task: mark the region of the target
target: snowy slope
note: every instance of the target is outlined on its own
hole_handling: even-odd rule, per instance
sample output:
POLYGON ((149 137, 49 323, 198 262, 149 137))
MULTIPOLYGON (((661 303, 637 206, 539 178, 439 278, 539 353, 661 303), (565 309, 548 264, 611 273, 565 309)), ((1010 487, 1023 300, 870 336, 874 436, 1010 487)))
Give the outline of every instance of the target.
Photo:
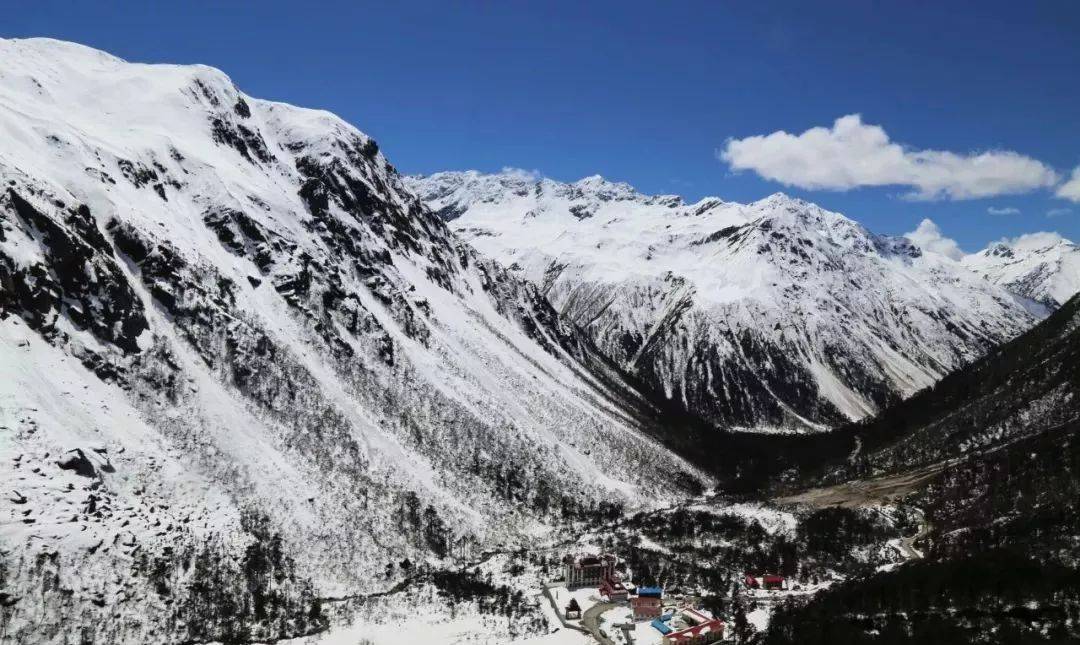
POLYGON ((676 196, 645 196, 627 185, 592 176, 569 185, 511 170, 493 175, 458 171, 406 179, 410 187, 480 251, 541 286, 553 306, 583 327, 609 356, 667 395, 725 428, 818 430, 871 414, 886 404, 929 385, 949 371, 1032 325, 1035 320, 1020 300, 939 254, 925 253, 906 239, 877 236, 846 217, 780 194, 746 205, 710 198, 686 205, 676 196))
POLYGON ((464 245, 407 190, 372 140, 331 114, 251 98, 239 92, 224 74, 208 67, 131 64, 83 46, 37 39, 0 41, 0 487, 9 492, 0 520, 3 638, 16 642, 180 642, 275 639, 320 630, 324 620, 317 598, 386 588, 405 575, 395 562, 442 562, 491 545, 520 543, 541 525, 588 513, 602 502, 647 503, 656 491, 701 475, 643 435, 653 409, 575 326, 558 317, 538 291, 464 245))
POLYGON ((1080 290, 1080 247, 1054 233, 1035 233, 991 244, 985 250, 963 257, 963 264, 990 281, 1020 295, 1053 308, 1059 307, 1080 290))

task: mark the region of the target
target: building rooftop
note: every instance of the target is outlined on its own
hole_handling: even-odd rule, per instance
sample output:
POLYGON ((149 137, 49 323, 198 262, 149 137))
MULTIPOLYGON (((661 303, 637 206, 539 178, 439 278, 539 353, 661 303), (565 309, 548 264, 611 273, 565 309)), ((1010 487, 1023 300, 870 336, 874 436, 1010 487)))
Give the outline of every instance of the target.
POLYGON ((579 566, 593 566, 605 563, 615 563, 616 557, 611 554, 568 554, 563 559, 564 564, 573 564, 579 566))
POLYGON ((668 634, 667 636, 670 642, 676 643, 691 640, 701 635, 717 631, 723 632, 724 622, 714 619, 701 624, 685 628, 679 631, 668 634))

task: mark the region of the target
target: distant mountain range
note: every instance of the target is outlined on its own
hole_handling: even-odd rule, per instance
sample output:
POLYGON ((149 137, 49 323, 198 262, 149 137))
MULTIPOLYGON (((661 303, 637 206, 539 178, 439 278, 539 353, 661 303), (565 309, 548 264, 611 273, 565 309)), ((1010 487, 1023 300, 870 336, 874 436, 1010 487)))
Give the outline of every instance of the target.
POLYGON ((1023 296, 1052 308, 1059 307, 1080 290, 1080 247, 1054 233, 1037 233, 1023 236, 1015 240, 998 242, 977 253, 969 255, 962 259, 963 264, 992 282, 1023 296))
MULTIPOLYGON (((710 198, 688 205, 677 196, 646 196, 625 184, 592 177, 567 184, 513 170, 496 174, 446 172, 424 177, 406 177, 406 184, 471 245, 540 287, 552 305, 582 328, 611 359, 669 397, 721 428, 763 431, 819 431, 867 416, 921 389, 1029 327, 1058 302, 1043 296, 1044 283, 1060 296, 1079 275, 1072 265, 1060 264, 1028 279, 1028 289, 1003 276, 1021 271, 1000 269, 988 280, 962 263, 921 249, 906 238, 876 235, 844 216, 780 194, 746 205, 710 198)), ((1016 245, 1012 253, 1030 258, 1028 246, 1016 245)))

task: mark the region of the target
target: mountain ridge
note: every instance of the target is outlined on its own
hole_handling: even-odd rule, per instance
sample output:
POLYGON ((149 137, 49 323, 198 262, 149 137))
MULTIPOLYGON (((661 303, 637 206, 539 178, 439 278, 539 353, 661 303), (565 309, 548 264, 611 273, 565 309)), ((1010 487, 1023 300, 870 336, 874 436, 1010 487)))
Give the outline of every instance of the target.
POLYGON ((49 40, 0 40, 0 349, 5 377, 0 385, 5 450, 0 482, 15 494, 3 505, 4 635, 20 642, 73 637, 100 642, 266 641, 301 635, 326 627, 319 599, 371 592, 407 579, 413 571, 399 563, 446 567, 487 547, 529 543, 546 528, 623 505, 649 507, 659 491, 707 486, 710 478, 657 442, 657 408, 535 291, 460 241, 408 191, 373 140, 330 113, 259 100, 240 92, 224 73, 204 66, 136 65, 85 47, 49 40))
POLYGON ((719 427, 751 430, 816 431, 861 418, 923 388, 950 371, 1036 322, 1030 303, 982 279, 950 259, 923 250, 906 238, 875 235, 847 217, 780 193, 746 205, 709 197, 688 205, 676 196, 644 196, 629 186, 593 177, 567 184, 514 170, 492 175, 469 171, 405 178, 412 189, 478 249, 541 287, 553 305, 583 327, 613 360, 719 427))
POLYGON ((989 245, 982 251, 965 256, 962 260, 963 264, 993 283, 1001 285, 1013 292, 1051 308, 1059 307, 1080 290, 1080 247, 1055 233, 1036 233, 1023 235, 1013 240, 1003 240, 989 245))

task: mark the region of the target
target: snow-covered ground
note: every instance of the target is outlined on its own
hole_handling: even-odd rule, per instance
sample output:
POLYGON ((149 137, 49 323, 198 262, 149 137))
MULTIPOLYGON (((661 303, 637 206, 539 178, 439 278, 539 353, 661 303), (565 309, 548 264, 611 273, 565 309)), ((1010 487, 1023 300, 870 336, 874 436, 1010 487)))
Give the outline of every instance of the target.
POLYGON ((616 625, 634 625, 631 634, 635 645, 659 645, 662 641, 662 634, 651 625, 651 621, 640 620, 635 622, 633 618, 633 611, 628 607, 620 607, 604 613, 606 630, 611 638, 617 643, 625 643, 625 630, 613 626, 616 625))
MULTIPOLYGON (((595 605, 603 602, 597 587, 577 587, 570 589, 562 585, 550 586, 550 592, 556 604, 559 608, 563 608, 569 603, 571 599, 576 599, 583 613, 595 605)), ((568 621, 572 624, 580 624, 580 619, 572 619, 568 621)))

